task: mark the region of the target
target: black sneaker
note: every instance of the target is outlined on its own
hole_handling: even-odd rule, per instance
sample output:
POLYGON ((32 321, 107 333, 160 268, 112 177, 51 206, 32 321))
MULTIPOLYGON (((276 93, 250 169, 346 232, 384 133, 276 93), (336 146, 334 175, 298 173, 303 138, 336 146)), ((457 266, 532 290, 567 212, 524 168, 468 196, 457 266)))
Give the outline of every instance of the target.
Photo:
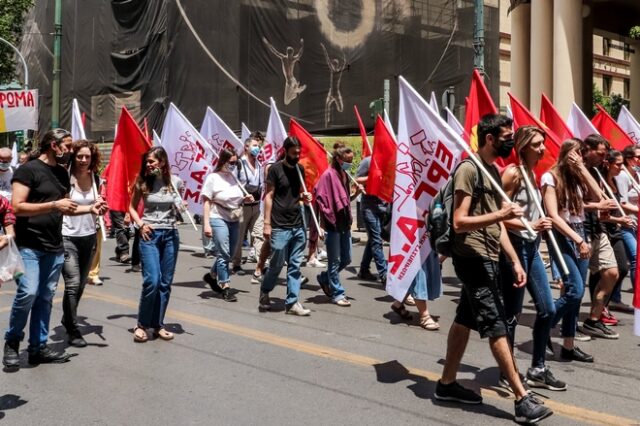
POLYGON ((6 368, 11 369, 19 368, 20 364, 19 359, 19 341, 6 341, 4 346, 3 363, 6 368))
POLYGON ((515 421, 519 423, 531 424, 536 423, 552 415, 553 411, 538 402, 530 395, 526 395, 520 400, 515 402, 515 421))
POLYGON ((210 273, 206 273, 203 277, 203 281, 207 283, 214 292, 218 293, 222 293, 222 288, 220 287, 216 278, 212 277, 210 273))
POLYGON ((360 279, 370 281, 376 281, 379 279, 368 270, 361 269, 357 276, 360 279))
POLYGON ((444 401, 450 401, 468 404, 478 404, 482 403, 482 397, 474 392, 461 386, 457 381, 447 385, 445 385, 439 380, 437 384, 434 396, 437 400, 444 401))
POLYGON ((596 320, 586 319, 583 323, 583 329, 585 333, 593 337, 608 339, 619 339, 619 334, 609 328, 600 320, 596 320))
POLYGON ((66 353, 63 351, 61 352, 55 351, 48 346, 44 345, 35 353, 30 353, 28 357, 28 362, 33 365, 49 363, 64 363, 70 361, 71 355, 66 353))
POLYGON ((309 282, 309 278, 305 276, 302 276, 301 279, 301 286, 304 286, 308 284, 309 282))
POLYGON ((577 346, 572 349, 567 349, 563 347, 561 349, 561 358, 566 360, 570 360, 589 363, 593 363, 595 358, 591 355, 587 354, 577 347, 577 346))
POLYGON ((260 312, 263 312, 268 311, 271 309, 271 305, 270 298, 268 294, 269 293, 262 293, 261 291, 259 298, 259 304, 258 308, 260 312))
POLYGON ((233 266, 233 268, 231 270, 231 274, 236 274, 234 275, 242 276, 246 275, 246 273, 242 268, 242 267, 238 265, 239 266, 233 266))
POLYGON ((228 286, 227 288, 222 289, 222 297, 225 301, 230 302, 235 302, 237 301, 237 297, 232 293, 231 294, 231 290, 228 286))
POLYGON ((87 342, 86 341, 83 337, 79 330, 76 329, 68 332, 69 341, 68 341, 71 346, 76 347, 82 348, 87 346, 87 342))
POLYGON ((527 385, 537 388, 544 388, 553 391, 565 391, 567 388, 566 383, 563 382, 555 378, 547 366, 543 371, 539 372, 535 372, 533 368, 530 368, 527 372, 526 377, 526 381, 527 385))

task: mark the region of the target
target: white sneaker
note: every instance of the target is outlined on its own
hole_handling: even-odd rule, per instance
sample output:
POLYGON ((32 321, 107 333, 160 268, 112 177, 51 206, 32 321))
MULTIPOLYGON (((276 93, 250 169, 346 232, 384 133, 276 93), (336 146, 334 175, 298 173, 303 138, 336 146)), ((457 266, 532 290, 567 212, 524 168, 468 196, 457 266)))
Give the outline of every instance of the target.
POLYGON ((317 259, 320 261, 324 261, 328 259, 327 256, 327 252, 324 250, 323 249, 319 249, 317 255, 317 259))
POLYGON ((318 258, 314 258, 313 260, 309 261, 308 260, 306 265, 309 267, 320 268, 325 268, 326 266, 327 265, 318 260, 318 258))
POLYGON ((304 308, 302 304, 300 302, 296 302, 285 310, 286 315, 287 314, 301 316, 309 316, 311 312, 311 310, 304 308))

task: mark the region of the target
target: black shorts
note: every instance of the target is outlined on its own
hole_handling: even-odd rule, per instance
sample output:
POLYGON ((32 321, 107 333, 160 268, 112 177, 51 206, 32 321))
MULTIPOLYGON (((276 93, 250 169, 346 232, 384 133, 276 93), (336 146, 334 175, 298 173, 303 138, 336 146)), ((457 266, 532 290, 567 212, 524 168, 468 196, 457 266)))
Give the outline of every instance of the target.
POLYGON ((500 337, 508 334, 503 300, 500 288, 499 273, 499 263, 486 258, 478 257, 461 257, 453 255, 453 262, 456 274, 463 284, 460 301, 456 313, 455 322, 471 329, 477 330, 482 338, 500 337))

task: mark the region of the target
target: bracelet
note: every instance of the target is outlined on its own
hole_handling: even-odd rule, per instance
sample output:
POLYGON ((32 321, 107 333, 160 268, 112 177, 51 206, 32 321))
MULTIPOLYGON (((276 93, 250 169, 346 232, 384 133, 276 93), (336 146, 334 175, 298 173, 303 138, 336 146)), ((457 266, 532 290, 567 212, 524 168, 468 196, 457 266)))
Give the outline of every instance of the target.
POLYGON ((270 227, 271 223, 269 222, 263 222, 263 225, 269 225, 270 227))

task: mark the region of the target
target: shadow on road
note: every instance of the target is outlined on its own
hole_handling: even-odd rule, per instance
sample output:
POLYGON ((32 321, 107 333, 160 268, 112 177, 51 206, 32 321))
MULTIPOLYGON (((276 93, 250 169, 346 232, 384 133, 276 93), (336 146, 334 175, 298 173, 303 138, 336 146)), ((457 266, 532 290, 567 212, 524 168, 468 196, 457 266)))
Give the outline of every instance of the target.
POLYGON ((27 404, 28 401, 21 399, 21 397, 17 395, 9 394, 4 395, 0 396, 0 419, 5 418, 5 410, 15 409, 27 404))

